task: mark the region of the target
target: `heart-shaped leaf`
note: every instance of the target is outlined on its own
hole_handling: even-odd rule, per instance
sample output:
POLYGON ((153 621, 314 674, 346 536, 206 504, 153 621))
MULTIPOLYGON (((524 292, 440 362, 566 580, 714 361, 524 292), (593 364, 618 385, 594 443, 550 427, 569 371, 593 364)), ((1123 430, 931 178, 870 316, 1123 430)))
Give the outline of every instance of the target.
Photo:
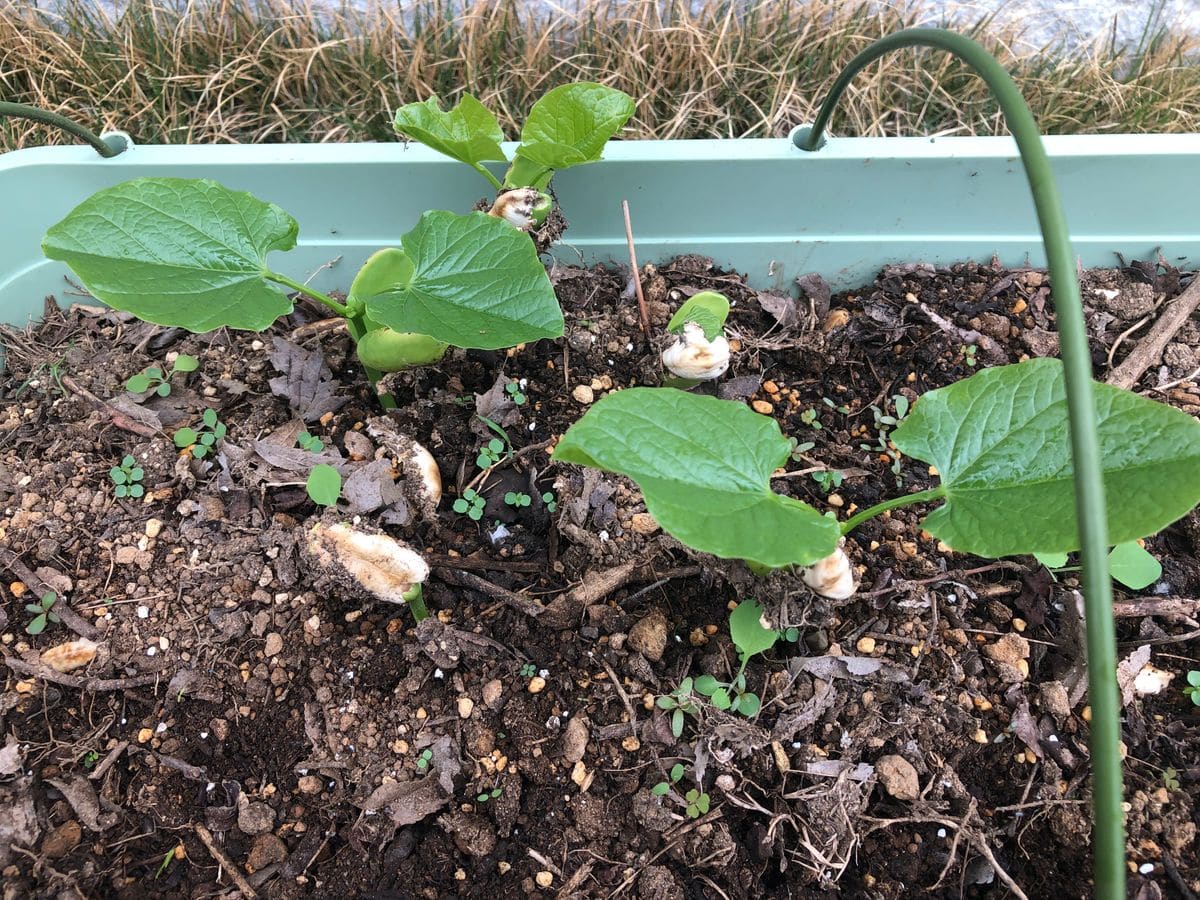
MULTIPOLYGON (((1079 548, 1062 363, 1053 359, 1034 359, 1020 364, 987 369, 963 381, 922 396, 892 436, 898 450, 937 467, 946 501, 925 519, 924 528, 954 549, 987 557, 1071 551, 1079 548)), ((1188 512, 1200 499, 1200 423, 1180 411, 1105 384, 1093 384, 1111 543, 1121 543, 1154 533, 1188 512)))
POLYGON ((1135 541, 1120 543, 1109 554, 1109 568, 1112 578, 1131 589, 1140 590, 1149 586, 1159 579, 1162 573, 1162 568, 1158 560, 1135 541))
POLYGON ((779 636, 777 631, 762 622, 763 609, 756 601, 747 599, 740 603, 731 613, 729 622, 731 638, 744 659, 763 652, 774 646, 779 636))
POLYGON ((448 156, 471 165, 486 161, 502 161, 507 160, 499 144, 504 139, 500 126, 492 113, 470 94, 464 94, 458 104, 448 111, 443 111, 437 99, 432 97, 423 102, 405 105, 397 111, 394 122, 395 130, 448 156))
POLYGON ((552 285, 529 237, 501 220, 478 212, 463 217, 446 211, 425 212, 417 226, 402 238, 403 251, 391 250, 377 265, 388 268, 399 281, 385 288, 376 274, 356 287, 358 298, 366 301, 368 318, 399 332, 419 332, 455 346, 480 349, 500 349, 543 338, 559 337, 563 332, 563 318, 552 285))
POLYGON ((594 83, 584 82, 560 86, 550 91, 533 105, 523 128, 516 159, 506 181, 510 186, 538 186, 538 181, 547 170, 556 170, 599 160, 605 143, 631 118, 635 108, 632 98, 620 91, 594 83))
POLYGON ((606 395, 569 429, 553 452, 556 460, 587 465, 631 477, 643 491, 648 510, 666 531, 695 549, 723 557, 747 559, 772 567, 794 564, 807 565, 834 552, 840 533, 837 523, 804 503, 770 491, 769 475, 787 459, 792 448, 774 420, 757 414, 744 405, 667 388, 633 388, 606 395))
POLYGON ((48 258, 66 262, 94 296, 111 306, 153 323, 203 332, 222 327, 261 331, 293 308, 283 291, 265 282, 267 253, 295 247, 299 224, 279 207, 206 179, 140 178, 104 189, 84 201, 47 232, 41 247, 48 258))

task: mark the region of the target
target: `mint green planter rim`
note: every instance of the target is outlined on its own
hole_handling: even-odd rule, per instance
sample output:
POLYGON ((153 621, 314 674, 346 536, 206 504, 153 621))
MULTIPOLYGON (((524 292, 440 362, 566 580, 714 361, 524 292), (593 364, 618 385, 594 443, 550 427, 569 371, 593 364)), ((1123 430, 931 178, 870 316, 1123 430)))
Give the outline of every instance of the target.
MULTIPOLYGON (((697 253, 745 274, 760 289, 788 290, 797 275, 818 271, 839 289, 864 285, 888 263, 1000 259, 1005 265, 1046 265, 1035 213, 1011 137, 849 138, 831 136, 818 152, 803 152, 789 139, 611 142, 602 162, 561 172, 553 184, 571 227, 555 255, 565 264, 627 263, 621 200, 629 201, 639 261, 660 261, 681 253, 697 253)), ((41 314, 45 295, 72 301, 67 267, 43 259, 39 244, 45 229, 102 187, 144 175, 212 178, 279 204, 301 222, 299 248, 270 261, 298 281, 321 268, 312 284, 322 291, 346 289, 357 267, 378 247, 394 245, 426 208, 466 211, 493 188, 476 173, 417 144, 371 144, 134 146, 107 160, 86 145, 27 149, 0 155, 0 319, 18 326, 41 314)), ((1157 246, 1177 266, 1200 262, 1200 221, 1192 208, 1200 190, 1200 135, 1051 136, 1044 140, 1063 198, 1075 250, 1084 266, 1115 265, 1117 254, 1150 259, 1157 246)))

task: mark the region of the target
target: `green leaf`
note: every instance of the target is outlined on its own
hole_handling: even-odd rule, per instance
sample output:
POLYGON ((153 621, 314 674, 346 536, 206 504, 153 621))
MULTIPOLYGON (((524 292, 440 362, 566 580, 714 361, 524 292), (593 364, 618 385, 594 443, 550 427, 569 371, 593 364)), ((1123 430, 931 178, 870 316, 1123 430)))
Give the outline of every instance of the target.
POLYGON ((114 489, 114 496, 119 499, 126 498, 129 494, 129 487, 124 484, 118 484, 114 489))
POLYGON ((190 355, 184 354, 178 354, 173 365, 174 372, 185 373, 195 371, 199 368, 199 363, 198 359, 190 355))
POLYGON ((675 708, 677 705, 676 701, 671 697, 663 694, 656 699, 656 705, 658 708, 666 710, 675 708))
POLYGON ((140 467, 133 467, 129 473, 129 481, 141 481, 144 476, 144 469, 140 467))
POLYGON ((560 170, 574 165, 598 161, 605 144, 631 117, 635 108, 632 98, 622 92, 599 84, 584 82, 560 86, 550 91, 534 104, 522 130, 521 143, 517 150, 517 158, 545 169, 560 170))
MULTIPOLYGON (((900 452, 937 466, 947 502, 927 516, 923 527, 954 549, 991 558, 1024 553, 1072 551, 1079 548, 1061 361, 1039 358, 1016 365, 985 369, 970 378, 922 396, 892 436, 900 452)), ((1200 499, 1200 424, 1182 412, 1108 385, 1093 385, 1111 541, 1118 544, 1156 532, 1188 512, 1200 499)))
POLYGON ((452 505, 453 511, 460 514, 468 511, 470 504, 464 499, 455 499, 452 505))
POLYGON ((470 94, 464 94, 459 102, 448 111, 443 111, 437 98, 432 97, 423 102, 407 104, 397 111, 394 122, 395 130, 452 158, 471 165, 484 161, 503 161, 507 159, 499 145, 504 138, 500 126, 492 113, 470 94))
POLYGON ((1162 574, 1161 564, 1148 552, 1134 540, 1116 545, 1109 555, 1109 568, 1112 578, 1131 589, 1140 590, 1156 582, 1162 574))
POLYGON ((171 391, 171 387, 169 383, 164 382, 157 387, 155 392, 160 397, 166 397, 170 395, 171 391))
POLYGON ((751 717, 757 714, 761 705, 761 701, 757 694, 751 692, 747 692, 739 695, 737 699, 736 711, 747 717, 751 717))
POLYGON ((732 704, 728 691, 724 688, 718 688, 712 695, 711 699, 713 706, 719 710, 729 710, 732 704))
POLYGON ((144 487, 139 484, 133 484, 128 487, 128 493, 131 498, 141 498, 144 494, 144 487))
POLYGON ((218 422, 218 416, 215 410, 206 407, 202 414, 202 420, 207 427, 212 428, 216 426, 218 422))
POLYGON ((722 685, 713 675, 704 674, 698 677, 695 681, 695 690, 699 693, 705 696, 712 696, 715 691, 722 685))
POLYGON ((671 717, 671 730, 674 737, 678 738, 682 735, 684 722, 684 713, 682 709, 675 709, 671 717))
POLYGON ((670 771, 670 778, 671 782, 679 782, 685 771, 685 766, 681 763, 676 763, 670 771))
POLYGON ((651 793, 656 796, 664 796, 669 792, 670 788, 669 784, 666 782, 660 782, 651 787, 651 793))
POLYGON ((730 614, 729 624, 731 638, 745 659, 772 648, 778 639, 778 631, 762 623, 763 609, 755 600, 747 599, 742 602, 730 614))
POLYGON ((632 477, 642 490, 649 512, 669 533, 695 549, 722 557, 748 559, 770 566, 808 565, 834 552, 841 532, 836 522, 803 503, 771 492, 769 475, 788 459, 791 446, 773 419, 756 414, 745 405, 666 388, 632 388, 606 395, 569 429, 552 453, 555 460, 587 465, 632 477))
POLYGON ((174 436, 174 442, 177 448, 186 448, 196 443, 198 436, 196 431, 190 427, 185 426, 179 429, 174 436))
POLYGON ((150 379, 144 374, 139 374, 130 377, 126 383, 126 390, 132 393, 141 393, 150 389, 150 379))
POLYGON ((1188 684, 1196 687, 1200 687, 1200 670, 1190 670, 1187 674, 1187 680, 1188 684))
POLYGON ((122 458, 121 462, 121 466, 127 468, 135 466, 136 461, 135 457, 131 454, 127 454, 122 458))
POLYGON ((112 467, 109 471, 111 481, 116 485, 124 485, 129 481, 129 477, 124 470, 118 467, 112 467))
POLYGON ((704 333, 706 339, 710 341, 723 333, 723 328, 728 316, 730 308, 727 298, 722 294, 712 291, 702 291, 689 298, 672 317, 667 326, 667 331, 673 333, 682 333, 686 324, 692 322, 700 326, 704 333))
MULTIPOLYGON (((357 295, 366 302, 369 319, 398 331, 419 332, 455 346, 478 349, 499 349, 534 340, 562 336, 564 320, 552 286, 530 238, 504 221, 478 212, 463 217, 444 211, 425 212, 417 226, 402 238, 403 253, 410 262, 407 276, 374 293, 357 295)), ((393 260, 397 272, 405 268, 393 260)))
POLYGON ((696 801, 696 805, 700 814, 706 814, 710 808, 710 797, 706 792, 699 795, 696 801))
POLYGON ((287 251, 295 246, 299 227, 295 220, 280 208, 207 179, 141 178, 104 189, 87 199, 47 232, 41 248, 48 258, 67 262, 94 296, 117 309, 127 311, 148 322, 202 332, 224 326, 260 331, 293 308, 285 293, 265 281, 267 253, 274 250, 287 251))
POLYGON ((47 613, 41 613, 29 622, 25 629, 28 634, 35 635, 42 633, 46 627, 47 621, 47 613))
POLYGON ((333 466, 326 464, 319 464, 312 469, 307 480, 306 487, 309 498, 319 505, 329 507, 335 506, 340 495, 342 483, 341 475, 333 466))
POLYGON ((194 459, 202 459, 208 454, 209 450, 208 446, 201 444, 196 444, 191 447, 191 454, 194 459))
POLYGON ((1048 569, 1055 569, 1064 567, 1068 560, 1068 554, 1064 552, 1060 553, 1035 553, 1032 554, 1038 562, 1048 569))

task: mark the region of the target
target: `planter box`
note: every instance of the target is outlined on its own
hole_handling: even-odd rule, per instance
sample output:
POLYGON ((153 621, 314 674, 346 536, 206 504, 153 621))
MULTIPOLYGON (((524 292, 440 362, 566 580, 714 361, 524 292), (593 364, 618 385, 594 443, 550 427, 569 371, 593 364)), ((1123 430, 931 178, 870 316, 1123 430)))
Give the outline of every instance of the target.
MULTIPOLYGON (((571 227, 556 254, 566 262, 627 261, 620 201, 629 200, 640 261, 656 261, 684 252, 709 255, 720 265, 741 270, 759 288, 785 289, 797 275, 814 270, 841 288, 863 283, 883 264, 906 261, 946 262, 997 257, 1008 265, 1044 264, 1040 235, 1024 173, 1011 138, 835 138, 815 154, 801 151, 788 140, 611 142, 603 162, 562 172, 554 184, 571 227)), ((478 175, 420 145, 388 144, 135 147, 107 161, 86 146, 28 149, 0 156, 0 318, 18 325, 41 313, 43 296, 68 291, 66 266, 43 259, 39 245, 46 228, 99 188, 139 176, 207 177, 277 203, 300 221, 300 246, 287 257, 272 257, 277 268, 299 279, 336 259, 341 261, 318 272, 313 285, 325 290, 344 289, 368 254, 396 242, 425 209, 467 210, 491 189, 478 175)), ((1115 252, 1144 259, 1159 248, 1178 265, 1200 262, 1200 221, 1194 206, 1200 191, 1200 135, 1049 137, 1047 142, 1082 265, 1112 265, 1115 252)))

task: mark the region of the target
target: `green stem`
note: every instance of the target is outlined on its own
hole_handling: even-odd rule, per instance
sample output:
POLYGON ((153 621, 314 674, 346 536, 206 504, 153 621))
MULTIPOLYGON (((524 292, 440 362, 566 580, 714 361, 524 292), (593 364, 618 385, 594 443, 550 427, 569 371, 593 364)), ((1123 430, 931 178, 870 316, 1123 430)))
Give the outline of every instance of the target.
POLYGON ((841 529, 843 535, 849 534, 856 527, 888 510, 918 503, 930 502, 945 497, 944 487, 940 486, 935 488, 891 499, 877 504, 859 512, 842 524, 841 529))
POLYGON ((305 295, 323 304, 339 315, 349 318, 352 312, 349 308, 323 293, 278 273, 267 271, 264 277, 305 295))
POLYGON ((404 600, 412 612, 415 622, 419 623, 429 617, 429 614, 423 598, 423 590, 421 585, 417 584, 404 594, 404 600))
MULTIPOLYGON (((347 329, 353 340, 357 343, 369 330, 361 314, 352 314, 347 317, 347 329)), ((397 409, 396 399, 389 393, 377 393, 381 406, 385 409, 397 409)), ((383 373, 363 364, 364 373, 373 387, 377 385, 383 373)))
POLYGON ((0 101, 0 116, 23 118, 59 128, 91 145, 102 157, 109 158, 115 157, 125 149, 122 141, 122 146, 113 146, 92 131, 59 114, 24 104, 4 101, 0 101))
POLYGON ((504 190, 504 186, 502 182, 480 163, 472 163, 473 167, 493 185, 498 192, 504 190))
POLYGON ((946 50, 962 59, 981 76, 995 95, 1018 147, 1033 196, 1048 260, 1064 365, 1085 600, 1089 691, 1092 713, 1090 746, 1092 763, 1095 897, 1105 900, 1120 900, 1125 897, 1124 829, 1122 807, 1119 706, 1117 694, 1115 630, 1111 607, 1111 583, 1106 563, 1107 547, 1106 509, 1092 385, 1092 368, 1069 234, 1053 175, 1035 120, 1013 79, 1000 63, 973 40, 938 28, 908 29, 877 41, 853 59, 836 81, 807 134, 797 138, 803 150, 816 149, 836 103, 854 75, 881 56, 899 48, 925 45, 946 50))

